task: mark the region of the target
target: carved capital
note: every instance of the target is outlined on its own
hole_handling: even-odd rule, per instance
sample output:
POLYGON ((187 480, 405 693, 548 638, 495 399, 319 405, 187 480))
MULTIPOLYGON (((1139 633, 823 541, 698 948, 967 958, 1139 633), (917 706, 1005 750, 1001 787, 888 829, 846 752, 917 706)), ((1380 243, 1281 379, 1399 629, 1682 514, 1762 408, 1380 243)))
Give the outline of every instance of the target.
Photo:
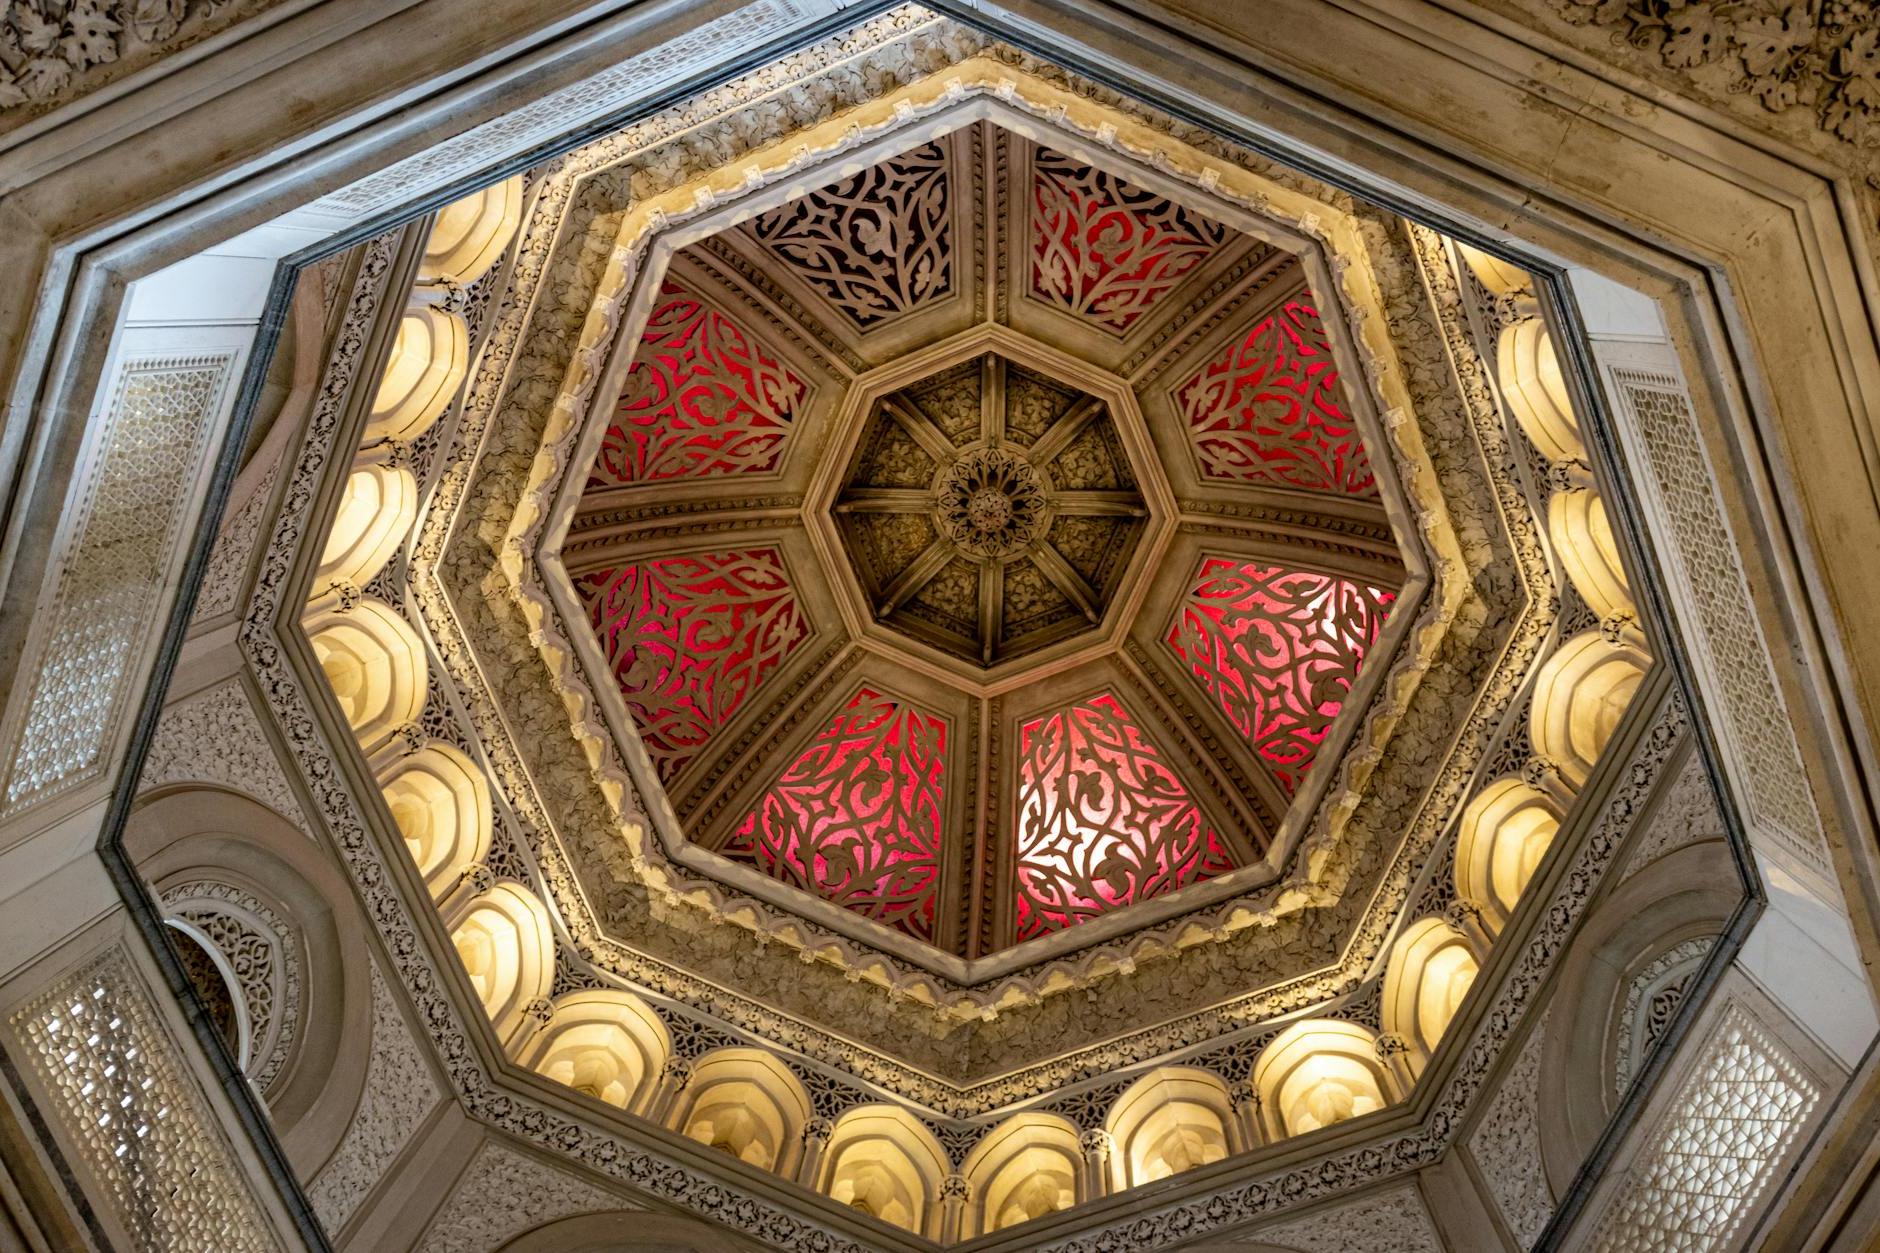
POLYGON ((526 1017, 534 1021, 540 1025, 545 1026, 553 1019, 555 1012, 555 1005, 546 997, 537 997, 528 1002, 523 1011, 526 1017))
POLYGON ((956 1199, 963 1202, 970 1199, 972 1191, 971 1183, 965 1176, 958 1174, 950 1174, 941 1181, 939 1195, 942 1200, 956 1199))
POLYGON ((826 1146, 834 1131, 834 1122, 830 1118, 811 1118, 805 1125, 802 1134, 803 1144, 819 1147, 826 1146))
POLYGON ((1374 1044, 1375 1054, 1379 1060, 1387 1063, 1396 1058, 1406 1056, 1409 1052, 1408 1042, 1401 1034, 1393 1032, 1385 1032, 1378 1035, 1374 1044))
POLYGON ((473 895, 481 895, 493 889, 495 882, 495 875, 486 865, 479 863, 468 868, 464 873, 464 880, 473 895))
POLYGON ((1098 1162, 1106 1161, 1115 1148, 1114 1138, 1107 1131, 1100 1129, 1091 1129, 1083 1132, 1079 1138, 1079 1145, 1086 1158, 1098 1162))

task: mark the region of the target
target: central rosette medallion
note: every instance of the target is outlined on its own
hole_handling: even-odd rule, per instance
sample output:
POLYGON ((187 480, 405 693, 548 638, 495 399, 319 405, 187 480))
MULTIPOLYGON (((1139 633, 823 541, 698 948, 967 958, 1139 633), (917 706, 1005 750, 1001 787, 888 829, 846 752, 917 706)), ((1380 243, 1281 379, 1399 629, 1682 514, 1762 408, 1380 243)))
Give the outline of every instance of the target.
POLYGON ((1026 548, 1043 533, 1047 513, 1046 492, 1039 474, 1019 451, 1001 447, 979 449, 951 463, 941 472, 935 492, 937 521, 942 535, 964 553, 983 558, 1011 557, 1026 548))
POLYGON ((1107 403, 1079 387, 991 351, 933 372, 874 400, 835 505, 844 545, 877 621, 929 645, 989 666, 1058 642, 1100 623, 1145 528, 1148 512, 1107 403))

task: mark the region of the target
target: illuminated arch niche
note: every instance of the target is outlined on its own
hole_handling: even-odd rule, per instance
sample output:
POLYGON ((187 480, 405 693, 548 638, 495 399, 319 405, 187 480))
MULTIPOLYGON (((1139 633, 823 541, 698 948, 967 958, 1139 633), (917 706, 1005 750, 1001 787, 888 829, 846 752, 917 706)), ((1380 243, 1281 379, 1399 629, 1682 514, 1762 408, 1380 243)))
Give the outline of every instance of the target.
POLYGON ((555 1001, 553 1015, 546 1027, 530 1041, 521 1062, 547 1077, 621 1109, 636 1113, 643 1112, 671 1050, 670 1036, 664 1024, 641 998, 620 990, 602 989, 567 993, 555 1001))
POLYGON ((1376 1035, 1365 1027, 1336 1019, 1307 1019, 1285 1029, 1268 1044, 1256 1062, 1252 1076, 1272 1138, 1298 1135, 1381 1109, 1395 1097, 1395 1084, 1376 1052, 1376 1035))
POLYGON ((938 1236, 938 1196, 941 1183, 949 1173, 948 1158, 929 1130, 904 1109, 885 1105, 867 1105, 850 1110, 836 1121, 824 1159, 822 1190, 834 1200, 919 1235, 938 1236))
POLYGON ((465 754, 450 744, 432 742, 414 754, 398 758, 382 772, 382 790, 391 813, 434 899, 443 897, 470 867, 482 862, 489 852, 492 836, 491 792, 482 773, 465 754))
POLYGON ((673 1125, 691 1138, 762 1169, 786 1175, 794 1172, 804 1129, 811 1116, 810 1100, 800 1081, 780 1059, 759 1049, 736 1047, 712 1051, 694 1064, 673 1125))
POLYGON ((1650 664, 1650 658, 1633 645, 1609 643, 1596 632, 1587 631, 1569 640, 1543 665, 1536 684, 1532 711, 1531 736, 1536 752, 1553 764, 1572 787, 1582 786, 1612 736, 1650 664))
POLYGON ((1385 1030, 1402 1036, 1409 1043, 1411 1062, 1419 1074, 1441 1040, 1480 968, 1477 958, 1467 939, 1440 917, 1424 917, 1407 927, 1393 948, 1383 987, 1383 1023, 1385 1030))
POLYGON ((369 753, 384 745, 401 726, 418 718, 426 698, 427 664, 422 643, 411 627, 386 603, 369 597, 347 612, 335 608, 319 611, 305 623, 313 650, 340 707, 362 748, 369 753))
POLYGON ((523 203, 523 177, 519 174, 446 205, 436 216, 420 265, 421 281, 468 284, 477 280, 495 264, 520 227, 523 203))
POLYGON ((1110 1157, 1111 1189, 1117 1191, 1145 1184, 1221 1160, 1241 1147, 1235 1141, 1231 1098, 1224 1082, 1211 1072, 1188 1067, 1170 1066, 1154 1070, 1139 1080, 1118 1099, 1105 1123, 1115 1145, 1110 1157))
POLYGON ((553 933, 546 907, 525 886, 513 880, 500 880, 487 892, 467 902, 451 931, 452 943, 498 1036, 506 1041, 518 1031, 530 1002, 546 997, 553 981, 553 933))
POLYGON ((965 1237, 996 1232, 1070 1207, 1082 1200, 1078 1186, 1083 1162, 1077 1127, 1058 1115, 1037 1112, 1012 1115, 986 1135, 967 1158, 961 1171, 971 1186, 972 1210, 961 1234, 965 1237))

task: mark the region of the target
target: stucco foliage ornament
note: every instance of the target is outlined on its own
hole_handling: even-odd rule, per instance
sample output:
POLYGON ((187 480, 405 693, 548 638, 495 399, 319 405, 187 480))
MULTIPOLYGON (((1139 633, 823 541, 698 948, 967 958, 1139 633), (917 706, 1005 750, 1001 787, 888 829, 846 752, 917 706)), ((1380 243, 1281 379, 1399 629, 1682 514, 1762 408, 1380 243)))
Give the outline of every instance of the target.
POLYGON ((1634 46, 1656 52, 1668 69, 1693 70, 1713 65, 1728 73, 1727 90, 1752 96, 1767 110, 1778 113, 1802 107, 1814 111, 1821 127, 1841 139, 1865 147, 1880 137, 1880 18, 1868 0, 1807 0, 1792 4, 1736 3, 1726 0, 1555 0, 1567 20, 1613 27, 1634 46))
POLYGON ((190 0, 0 0, 0 108, 50 102, 62 96, 91 68, 116 62, 136 45, 160 45, 175 36, 189 17, 212 13, 223 7, 222 0, 191 4, 190 0))

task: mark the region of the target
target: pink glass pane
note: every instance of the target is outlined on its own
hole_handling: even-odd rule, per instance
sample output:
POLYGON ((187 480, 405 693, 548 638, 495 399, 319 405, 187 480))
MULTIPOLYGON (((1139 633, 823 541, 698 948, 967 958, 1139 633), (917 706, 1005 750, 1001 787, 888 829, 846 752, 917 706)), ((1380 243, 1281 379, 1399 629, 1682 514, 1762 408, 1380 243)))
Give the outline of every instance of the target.
POLYGON ((1226 228, 1163 197, 1139 189, 1113 175, 1042 148, 1035 157, 1031 232, 1033 237, 1032 284, 1034 296, 1113 332, 1124 333, 1182 278, 1215 253, 1228 237, 1226 228))
POLYGON ((783 774, 741 824, 723 853, 768 875, 925 940, 933 940, 941 851, 947 724, 944 719, 877 692, 864 688, 783 774))
POLYGON ((674 779, 713 734, 743 707, 768 676, 807 636, 807 624, 778 551, 768 548, 684 555, 632 563, 582 576, 575 582, 615 678, 661 780, 674 779))
POLYGON ((1232 868, 1230 853, 1196 806, 1186 786, 1152 746, 1116 695, 1104 693, 1022 725, 1018 744, 1016 938, 1021 941, 1085 922, 1111 910, 1200 882, 1232 868))
POLYGON ((1221 558, 1205 560, 1193 588, 1178 608, 1165 641, 1196 681, 1214 699, 1289 795, 1298 787, 1356 679, 1365 655, 1378 637, 1396 594, 1328 574, 1221 558))
POLYGON ((1175 396, 1206 478, 1254 483, 1267 483, 1364 496, 1377 494, 1374 474, 1355 422, 1339 407, 1338 370, 1318 312, 1309 304, 1292 300, 1280 313, 1265 319, 1182 385, 1175 396))
POLYGON ((661 300, 650 316, 590 478, 590 486, 612 486, 664 479, 768 472, 777 466, 793 421, 808 389, 804 381, 773 357, 744 326, 709 307, 676 283, 664 283, 661 300))

